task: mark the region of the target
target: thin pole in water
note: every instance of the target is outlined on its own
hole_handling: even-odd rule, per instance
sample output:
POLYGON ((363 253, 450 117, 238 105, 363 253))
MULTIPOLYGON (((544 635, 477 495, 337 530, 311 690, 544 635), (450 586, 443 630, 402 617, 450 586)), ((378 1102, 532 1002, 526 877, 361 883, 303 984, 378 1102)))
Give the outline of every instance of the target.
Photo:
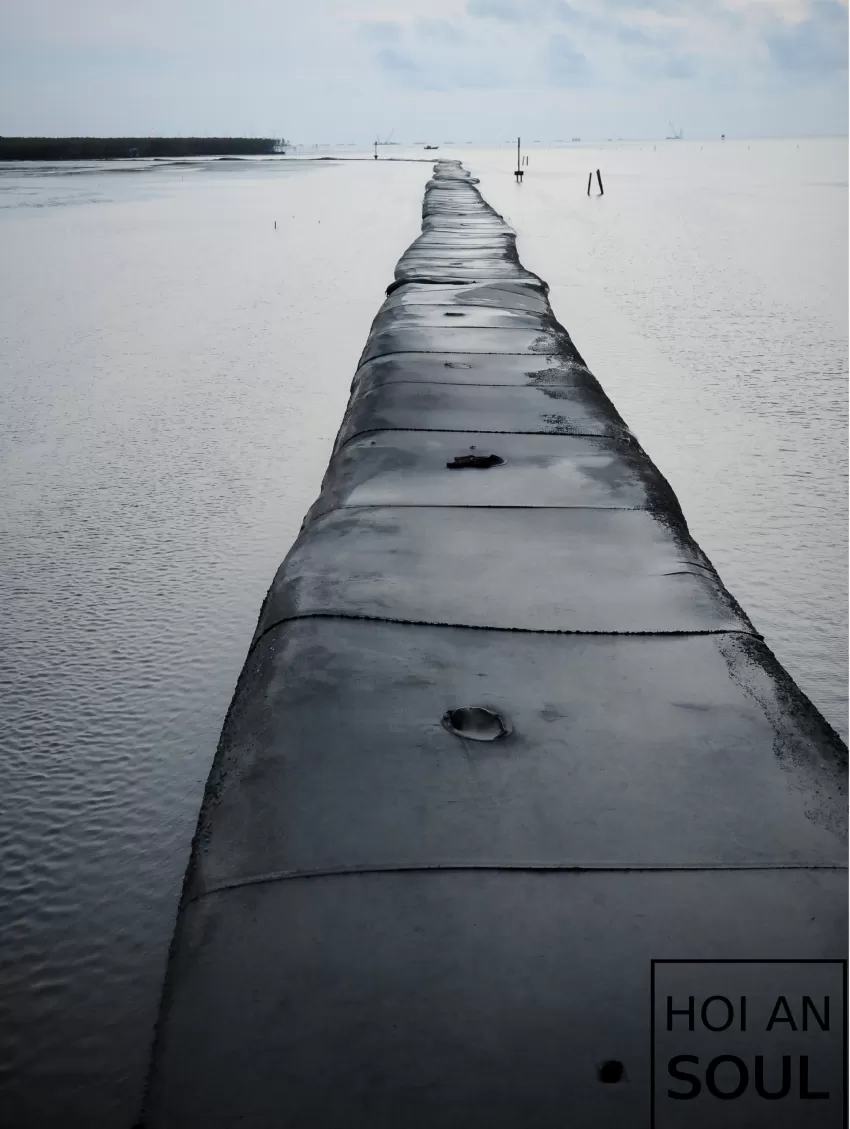
POLYGON ((601 176, 600 170, 598 168, 596 171, 600 192, 600 195, 604 195, 604 191, 601 176))
POLYGON ((590 195, 592 181, 593 173, 592 170, 589 174, 588 179, 587 192, 588 198, 590 195))

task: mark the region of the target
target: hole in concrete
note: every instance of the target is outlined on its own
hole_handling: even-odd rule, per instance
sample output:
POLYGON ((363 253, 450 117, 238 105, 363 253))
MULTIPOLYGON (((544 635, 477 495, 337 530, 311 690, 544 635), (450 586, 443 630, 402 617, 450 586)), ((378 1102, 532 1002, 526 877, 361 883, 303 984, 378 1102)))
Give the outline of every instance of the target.
POLYGON ((447 711, 441 722, 448 731, 467 739, 481 741, 493 741, 510 733, 511 727, 500 715, 484 707, 463 707, 447 711))
POLYGON ((625 1080, 625 1069, 623 1063, 618 1060, 607 1060, 598 1067, 598 1080, 604 1084, 616 1084, 625 1080))
POLYGON ((469 455, 457 456, 451 461, 446 463, 447 469, 487 469, 504 464, 504 460, 500 457, 494 454, 487 455, 469 455))

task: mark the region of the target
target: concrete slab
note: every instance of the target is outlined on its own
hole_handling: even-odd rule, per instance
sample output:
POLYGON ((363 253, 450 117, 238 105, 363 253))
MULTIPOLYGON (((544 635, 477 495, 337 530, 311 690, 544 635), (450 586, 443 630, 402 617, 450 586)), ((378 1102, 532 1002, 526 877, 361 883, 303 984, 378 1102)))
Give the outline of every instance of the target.
MULTIPOLYGON (((404 383, 532 387, 537 388, 581 385, 596 390, 604 397, 601 388, 585 367, 576 351, 571 358, 549 355, 397 352, 383 355, 363 363, 357 371, 354 383, 363 392, 383 385, 400 382, 404 383)), ((622 420, 611 405, 611 417, 624 427, 622 420)), ((509 409, 516 409, 516 403, 512 401, 509 409)))
POLYGON ((498 279, 516 279, 534 281, 537 277, 525 270, 488 269, 483 265, 475 268, 463 269, 454 267, 450 268, 432 263, 425 264, 420 263, 396 270, 396 281, 403 282, 416 281, 450 285, 471 282, 485 282, 498 279))
POLYGON ((500 234, 507 230, 511 230, 506 224, 502 224, 501 220, 462 218, 446 216, 426 216, 422 221, 422 231, 445 231, 449 233, 465 231, 471 231, 471 233, 493 233, 500 234))
POLYGON ((669 486, 646 456, 632 445, 617 440, 535 435, 489 435, 485 433, 387 431, 367 434, 347 443, 332 459, 318 500, 308 514, 311 519, 334 508, 361 506, 481 506, 639 508, 679 513, 678 502, 669 486), (482 457, 494 455, 504 463, 488 468, 450 469, 449 465, 472 454, 482 457))
POLYGON ((688 632, 752 630, 750 623, 718 580, 707 559, 675 518, 639 510, 502 508, 374 507, 336 510, 316 519, 303 531, 273 580, 257 627, 259 633, 284 620, 313 615, 351 616, 414 623, 500 628, 544 632, 688 632))
POLYGON ((543 329, 492 328, 488 329, 462 328, 449 324, 438 329, 419 329, 412 327, 402 329, 372 332, 360 360, 360 364, 374 357, 392 353, 405 352, 520 354, 543 354, 554 355, 571 350, 571 343, 567 333, 550 323, 543 329))
MULTIPOLYGON (((369 389, 359 388, 349 408, 338 436, 338 446, 359 434, 377 430, 418 430, 608 436, 627 440, 633 438, 602 392, 595 393, 593 377, 583 382, 542 384, 534 387, 516 387, 461 384, 390 383, 369 389)), ((563 373, 563 367, 556 366, 555 373, 563 373)))
POLYGON ((493 253, 510 255, 516 249, 513 235, 509 236, 486 233, 432 231, 419 238, 413 246, 420 253, 440 253, 453 252, 459 254, 493 253))
POLYGON ((395 290, 386 300, 381 310, 406 306, 437 305, 482 306, 505 310, 524 310, 541 313, 550 313, 550 308, 546 296, 539 288, 527 285, 512 288, 496 283, 485 285, 471 284, 452 286, 439 286, 410 283, 395 290))
POLYGON ((485 306, 450 304, 443 306, 433 304, 419 305, 407 305, 381 309, 375 319, 370 333, 406 329, 431 328, 441 331, 445 328, 507 328, 528 329, 540 334, 556 325, 551 314, 534 311, 496 308, 485 306))
POLYGON ((557 636, 413 626, 342 619, 310 619, 279 626, 260 639, 245 665, 212 771, 191 875, 190 896, 271 874, 368 867, 558 866, 599 868, 845 865, 841 744, 777 664, 763 643, 752 636, 557 636), (460 738, 441 724, 447 710, 483 705, 508 721, 510 734, 490 742, 460 738))

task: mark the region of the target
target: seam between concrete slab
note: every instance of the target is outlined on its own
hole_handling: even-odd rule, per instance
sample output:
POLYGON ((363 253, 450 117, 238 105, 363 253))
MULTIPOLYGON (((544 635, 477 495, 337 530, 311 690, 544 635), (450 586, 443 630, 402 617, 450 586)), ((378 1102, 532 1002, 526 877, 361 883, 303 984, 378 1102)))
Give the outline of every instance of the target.
MULTIPOLYGON (((409 302, 401 303, 396 306, 381 309, 375 319, 396 310, 407 310, 412 309, 437 311, 441 310, 462 311, 484 311, 493 314, 511 314, 516 313, 521 315, 532 316, 553 320, 554 316, 551 311, 551 307, 540 310, 529 310, 520 308, 464 302, 452 302, 448 300, 444 302, 409 302)), ((510 327, 452 327, 448 326, 445 328, 512 328, 510 327)))
MULTIPOLYGON (((412 432, 427 431, 432 434, 442 431, 449 435, 466 434, 471 436, 504 435, 513 435, 518 437, 538 433, 520 432, 495 432, 481 431, 474 428, 466 428, 461 431, 455 431, 450 428, 427 429, 419 428, 404 428, 396 426, 387 426, 376 428, 371 428, 365 432, 359 432, 348 439, 335 450, 333 457, 338 456, 361 435, 381 433, 391 435, 397 432, 407 434, 412 432)), ((542 434, 553 439, 591 438, 611 443, 623 444, 626 448, 633 448, 636 440, 633 436, 588 434, 584 433, 559 433, 547 432, 542 434)), ((396 383, 419 383, 417 382, 392 382, 396 383)), ((493 387, 488 385, 479 387, 493 387)))
POLYGON ((533 873, 542 872, 571 873, 689 873, 791 871, 827 871, 844 872, 848 870, 847 863, 801 863, 789 861, 774 863, 732 864, 707 865, 703 864, 654 864, 638 865, 628 864, 508 863, 471 862, 412 864, 365 865, 349 867, 279 870, 211 885, 187 898, 187 904, 213 894, 224 893, 249 886, 304 879, 385 874, 476 871, 533 873))
MULTIPOLYGON (((491 351, 471 352, 469 350, 449 348, 443 350, 406 348, 373 355, 359 365, 357 371, 366 364, 379 359, 401 353, 407 353, 425 355, 464 354, 474 356, 523 356, 536 358, 562 355, 559 350, 551 353, 543 352, 531 352, 524 350, 516 352, 504 349, 491 351)), ((447 327, 447 329, 480 329, 484 327, 447 327)), ((516 332, 525 330, 518 330, 511 327, 504 327, 504 332, 516 332)), ((497 328, 492 331, 499 331, 497 328)))
POLYGON ((489 431, 478 430, 472 433, 469 427, 458 428, 456 433, 453 428, 444 426, 431 428, 415 427, 407 428, 396 426, 390 427, 384 426, 372 427, 353 433, 334 453, 342 450, 352 440, 364 435, 391 430, 413 432, 417 433, 442 432, 465 434, 475 433, 485 435, 543 435, 567 438, 585 438, 614 440, 631 444, 637 444, 637 438, 631 435, 623 435, 579 432, 529 431, 524 432, 493 430, 489 431))
POLYGON ((404 509, 438 509, 442 510, 461 509, 501 509, 539 511, 556 510, 576 510, 606 512, 652 512, 647 506, 629 506, 551 505, 539 506, 518 504, 512 505, 501 502, 491 503, 443 504, 431 502, 421 503, 376 502, 374 503, 357 503, 349 505, 343 503, 328 507, 315 517, 324 517, 331 513, 344 509, 376 509, 381 508, 404 509))
MULTIPOLYGON (((511 383, 467 382, 430 380, 422 381, 402 379, 388 380, 365 390, 364 395, 391 385, 401 384, 418 385, 424 387, 433 386, 463 388, 528 388, 539 391, 569 389, 570 385, 546 384, 536 384, 531 380, 515 384, 511 383)), ((462 354, 476 356, 503 356, 507 354, 462 354)), ((575 364, 575 367, 590 375, 589 370, 575 364)), ((535 354, 535 356, 557 356, 557 354, 535 354)), ((368 364, 373 360, 378 358, 370 358, 361 368, 368 364)), ((385 354, 382 356, 391 356, 395 354, 385 354)), ((352 399, 352 406, 357 402, 352 399)))
POLYGON ((249 654, 253 652, 259 642, 271 631, 287 623, 308 619, 340 619, 344 620, 396 624, 415 627, 419 626, 484 631, 517 632, 532 635, 593 636, 614 638, 633 637, 637 638, 674 637, 696 637, 726 635, 742 635, 763 641, 764 637, 754 629, 734 628, 707 629, 702 631, 686 630, 651 631, 602 631, 588 630, 542 629, 459 623, 431 620, 398 619, 390 617, 358 615, 338 611, 332 612, 322 612, 318 611, 285 616, 268 625, 251 643, 249 654))

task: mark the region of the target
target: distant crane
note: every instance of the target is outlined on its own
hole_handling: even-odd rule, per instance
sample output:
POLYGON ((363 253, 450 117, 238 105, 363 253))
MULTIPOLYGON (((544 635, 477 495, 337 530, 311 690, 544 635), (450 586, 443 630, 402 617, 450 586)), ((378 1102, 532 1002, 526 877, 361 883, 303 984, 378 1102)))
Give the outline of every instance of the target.
POLYGON ((681 127, 677 132, 671 120, 671 122, 668 123, 670 128, 671 133, 666 139, 670 140, 679 139, 683 139, 683 130, 681 127))

